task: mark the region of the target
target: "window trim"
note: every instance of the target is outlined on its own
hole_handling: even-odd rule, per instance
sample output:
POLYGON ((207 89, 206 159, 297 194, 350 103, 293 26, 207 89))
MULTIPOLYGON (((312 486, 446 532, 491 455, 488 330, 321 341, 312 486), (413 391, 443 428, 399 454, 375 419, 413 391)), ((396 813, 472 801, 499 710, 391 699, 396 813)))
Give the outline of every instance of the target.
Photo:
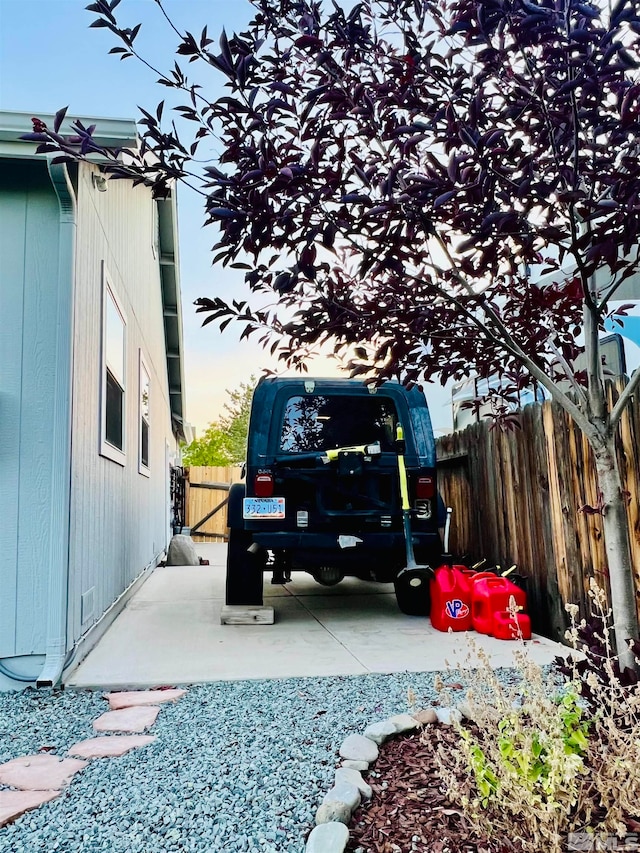
POLYGON ((116 292, 104 260, 102 266, 102 302, 100 386, 100 429, 99 454, 124 467, 126 463, 126 437, 127 393, 126 389, 127 381, 127 318, 116 292), (123 327, 123 358, 122 417, 123 446, 121 450, 106 440, 106 427, 107 363, 107 309, 110 297, 122 321, 123 327))
POLYGON ((149 415, 146 419, 148 434, 148 460, 145 466, 142 457, 142 427, 144 419, 142 409, 142 400, 143 376, 145 373, 151 390, 151 375, 146 361, 141 348, 138 349, 138 369, 138 473, 146 477, 150 477, 150 449, 151 419, 150 408, 152 395, 149 389, 149 415))

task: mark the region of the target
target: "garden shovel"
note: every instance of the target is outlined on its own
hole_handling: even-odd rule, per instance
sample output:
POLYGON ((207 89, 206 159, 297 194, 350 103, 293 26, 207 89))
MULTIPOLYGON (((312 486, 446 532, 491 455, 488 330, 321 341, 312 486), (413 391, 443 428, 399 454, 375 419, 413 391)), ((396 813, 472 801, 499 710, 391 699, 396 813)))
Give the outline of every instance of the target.
POLYGON ((397 459, 403 521, 403 525, 406 553, 406 566, 397 574, 397 581, 401 580, 417 590, 423 583, 428 587, 430 578, 433 574, 433 570, 430 566, 417 564, 415 557, 411 530, 410 507, 407 477, 404 456, 404 435, 402 427, 398 424, 396 431, 396 439, 397 459))

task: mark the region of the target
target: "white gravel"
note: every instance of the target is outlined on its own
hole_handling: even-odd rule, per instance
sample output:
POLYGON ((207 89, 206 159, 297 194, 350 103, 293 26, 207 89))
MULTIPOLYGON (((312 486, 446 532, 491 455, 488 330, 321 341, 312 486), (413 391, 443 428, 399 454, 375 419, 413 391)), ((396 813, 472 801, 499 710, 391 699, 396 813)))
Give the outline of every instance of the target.
MULTIPOLYGON (((338 747, 349 733, 361 733, 371 723, 408 710, 408 688, 415 692, 417 708, 430 705, 437 697, 433 686, 435 673, 403 674, 222 682, 192 687, 177 703, 164 705, 151 732, 158 736, 156 742, 118 758, 93 760, 57 799, 30 812, 0 831, 0 853, 182 853, 302 853, 323 795, 332 786, 338 747)), ((99 691, 30 691, 0 694, 0 763, 50 746, 61 757, 75 741, 93 736, 92 721, 108 708, 99 691)), ((505 679, 513 680, 513 672, 503 669, 505 679)))

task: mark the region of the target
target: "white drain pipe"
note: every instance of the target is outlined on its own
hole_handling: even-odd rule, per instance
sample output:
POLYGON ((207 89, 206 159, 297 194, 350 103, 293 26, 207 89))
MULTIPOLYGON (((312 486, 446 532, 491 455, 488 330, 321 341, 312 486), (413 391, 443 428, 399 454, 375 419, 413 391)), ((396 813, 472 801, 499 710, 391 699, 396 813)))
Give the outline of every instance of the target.
POLYGON ((49 573, 47 589, 47 619, 45 660, 42 671, 36 680, 36 687, 53 687, 60 681, 66 658, 67 632, 71 461, 71 428, 73 360, 76 217, 76 198, 65 164, 53 164, 48 160, 48 170, 60 206, 59 253, 57 279, 57 295, 54 405, 52 423, 52 449, 51 492, 53 497, 50 515, 50 540, 47 564, 49 573))

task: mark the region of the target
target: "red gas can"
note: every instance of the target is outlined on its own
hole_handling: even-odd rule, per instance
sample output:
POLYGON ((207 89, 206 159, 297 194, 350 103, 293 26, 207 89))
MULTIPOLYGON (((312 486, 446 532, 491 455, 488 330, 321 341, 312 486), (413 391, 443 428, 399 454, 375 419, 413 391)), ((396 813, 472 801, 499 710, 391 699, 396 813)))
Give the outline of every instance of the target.
POLYGON ((471 606, 473 627, 480 633, 491 634, 493 625, 493 614, 498 611, 504 611, 508 610, 510 599, 512 595, 518 607, 526 609, 526 593, 506 578, 499 577, 481 578, 474 582, 471 589, 472 602, 471 606))
POLYGON ((464 566, 459 566, 459 568, 467 578, 471 584, 483 578, 492 578, 497 576, 494 572, 484 571, 478 571, 468 567, 464 566))
POLYGON ((520 632, 522 639, 527 640, 531 639, 531 625, 530 618, 527 614, 520 612, 512 614, 507 610, 494 612, 493 617, 491 634, 496 638, 505 640, 516 639, 520 632))
POLYGON ((446 632, 451 628, 452 632, 469 630, 472 626, 471 617, 471 598, 470 581, 463 571, 467 567, 459 566, 443 566, 436 568, 434 578, 430 581, 431 595, 431 609, 430 614, 432 625, 438 630, 446 632))

